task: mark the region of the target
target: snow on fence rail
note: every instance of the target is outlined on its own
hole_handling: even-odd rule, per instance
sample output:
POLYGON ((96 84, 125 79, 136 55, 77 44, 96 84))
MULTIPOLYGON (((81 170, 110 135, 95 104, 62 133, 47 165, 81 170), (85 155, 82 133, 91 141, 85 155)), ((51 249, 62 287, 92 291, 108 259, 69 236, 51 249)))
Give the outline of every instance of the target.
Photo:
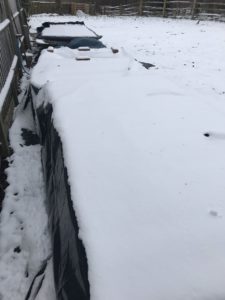
POLYGON ((8 130, 11 124, 14 107, 17 103, 17 82, 20 74, 19 65, 18 63, 21 49, 27 48, 29 43, 26 29, 24 10, 18 6, 17 1, 8 1, 4 0, 0 2, 1 9, 0 20, 0 156, 6 156, 9 154, 8 135, 8 130))
POLYGON ((30 2, 27 8, 28 14, 49 13, 68 13, 73 14, 80 9, 87 13, 94 14, 119 15, 140 15, 149 16, 153 15, 167 17, 165 16, 170 16, 174 17, 178 16, 193 17, 191 18, 200 17, 207 18, 207 17, 224 20, 225 16, 225 0, 215 0, 217 1, 209 0, 142 0, 125 2, 125 0, 120 3, 117 1, 107 1, 109 0, 96 1, 95 4, 87 4, 74 1, 39 1, 35 0, 30 2))

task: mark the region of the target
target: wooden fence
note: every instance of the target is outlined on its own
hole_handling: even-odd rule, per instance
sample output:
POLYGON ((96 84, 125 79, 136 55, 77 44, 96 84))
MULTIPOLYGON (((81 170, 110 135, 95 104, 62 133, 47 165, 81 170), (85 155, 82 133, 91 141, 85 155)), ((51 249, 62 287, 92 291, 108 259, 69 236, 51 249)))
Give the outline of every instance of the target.
POLYGON ((21 74, 21 70, 19 66, 19 62, 21 59, 21 54, 29 45, 28 28, 26 22, 24 10, 19 6, 18 1, 10 0, 0 0, 0 76, 0 156, 4 157, 9 154, 8 131, 10 126, 11 126, 14 108, 17 103, 18 80, 21 74))
POLYGON ((39 1, 33 0, 35 1, 25 2, 24 6, 26 10, 28 15, 38 14, 43 13, 50 13, 69 14, 74 15, 79 10, 81 10, 86 13, 91 15, 95 14, 95 5, 93 4, 87 3, 83 3, 75 1, 66 2, 62 1, 58 2, 52 1, 39 1))
POLYGON ((54 1, 50 0, 46 1, 32 0, 26 4, 29 14, 42 13, 52 13, 75 14, 78 9, 80 9, 87 13, 94 14, 117 15, 123 15, 130 16, 134 15, 151 16, 174 17, 211 18, 216 19, 225 20, 225 0, 139 0, 135 1, 123 0, 97 0, 90 5, 90 2, 84 3, 78 2, 74 0, 68 1, 60 0, 54 1))
POLYGON ((136 2, 117 5, 100 5, 100 13, 108 15, 130 15, 153 16, 171 17, 204 18, 209 18, 214 19, 225 20, 225 0, 218 0, 209 2, 208 0, 141 0, 136 2))

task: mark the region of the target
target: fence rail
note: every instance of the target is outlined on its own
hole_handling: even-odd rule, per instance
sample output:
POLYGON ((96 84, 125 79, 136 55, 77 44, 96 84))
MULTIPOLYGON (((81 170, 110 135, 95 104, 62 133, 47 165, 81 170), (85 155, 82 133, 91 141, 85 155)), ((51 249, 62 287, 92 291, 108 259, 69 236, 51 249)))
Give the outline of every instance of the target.
POLYGON ((133 1, 121 0, 98 0, 93 4, 76 2, 76 0, 66 1, 62 0, 50 1, 40 1, 36 0, 34 1, 30 1, 27 7, 29 14, 48 13, 53 13, 74 14, 79 9, 80 9, 87 13, 94 14, 119 15, 127 15, 125 16, 134 15, 152 16, 177 17, 179 16, 196 18, 201 17, 207 18, 208 17, 218 19, 225 20, 225 0, 149 0, 139 0, 135 2, 133 1))
POLYGON ((18 1, 10 0, 12 1, 0 0, 0 7, 1 11, 0 18, 0 156, 5 158, 9 153, 8 133, 12 120, 14 108, 17 103, 17 93, 18 81, 21 74, 21 70, 19 66, 19 61, 21 57, 21 53, 29 46, 28 34, 27 33, 28 28, 26 22, 25 11, 19 6, 18 1))

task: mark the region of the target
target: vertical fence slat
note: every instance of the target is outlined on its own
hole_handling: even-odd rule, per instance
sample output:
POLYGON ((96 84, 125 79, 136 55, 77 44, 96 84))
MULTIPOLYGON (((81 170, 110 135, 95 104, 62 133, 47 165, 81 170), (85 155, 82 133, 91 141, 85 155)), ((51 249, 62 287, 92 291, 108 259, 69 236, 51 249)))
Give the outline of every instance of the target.
POLYGON ((163 5, 163 18, 164 16, 165 18, 166 14, 167 0, 164 0, 163 5))
POLYGON ((193 0, 192 11, 191 10, 192 20, 195 16, 195 14, 196 8, 197 0, 193 0))
POLYGON ((142 16, 143 14, 143 1, 145 0, 140 0, 139 5, 139 15, 142 16))

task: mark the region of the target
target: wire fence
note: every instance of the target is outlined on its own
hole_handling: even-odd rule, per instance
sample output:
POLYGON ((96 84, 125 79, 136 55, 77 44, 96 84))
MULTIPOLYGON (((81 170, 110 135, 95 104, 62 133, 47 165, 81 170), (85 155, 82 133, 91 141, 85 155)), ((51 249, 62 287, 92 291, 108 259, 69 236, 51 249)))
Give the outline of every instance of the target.
POLYGON ((14 108, 17 103, 17 92, 18 82, 21 72, 19 61, 21 60, 21 53, 25 51, 29 44, 27 31, 28 29, 26 22, 25 23, 26 17, 24 11, 16 0, 12 0, 8 1, 4 0, 0 0, 0 76, 0 156, 4 157, 9 154, 8 131, 11 124, 14 108))

